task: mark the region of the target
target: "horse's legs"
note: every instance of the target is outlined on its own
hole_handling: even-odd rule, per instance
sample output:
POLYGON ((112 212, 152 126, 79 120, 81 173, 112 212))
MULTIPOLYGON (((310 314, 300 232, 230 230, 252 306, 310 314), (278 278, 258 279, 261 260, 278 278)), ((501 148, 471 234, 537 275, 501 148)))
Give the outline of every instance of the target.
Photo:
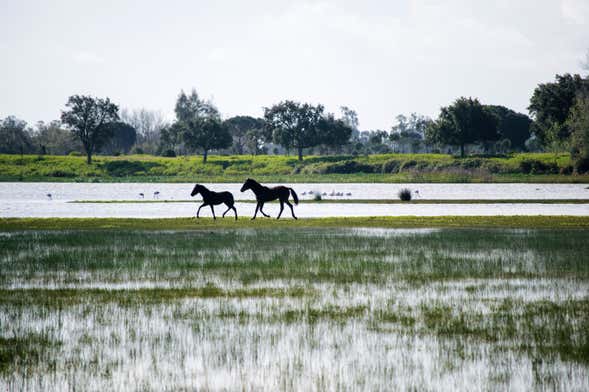
POLYGON ((277 219, 279 219, 283 211, 284 207, 284 203, 281 199, 280 202, 280 211, 277 217, 277 219))
POLYGON ((225 217, 226 213, 230 211, 233 207, 234 206, 229 206, 230 205, 226 204, 228 207, 227 209, 222 215, 223 219, 225 217))
POLYGON ((198 209, 197 211, 196 218, 199 218, 199 213, 201 208, 207 204, 205 204, 203 203, 198 209))
POLYGON ((259 207, 260 207, 260 203, 257 203, 254 215, 251 219, 254 220, 256 217, 259 207))
POLYGON ((263 209, 264 203, 260 203, 260 212, 264 215, 262 216, 269 217, 271 216, 263 212, 262 207, 263 209))
POLYGON ((292 215, 294 219, 299 219, 295 216, 293 207, 291 203, 287 200, 286 199, 286 204, 290 207, 292 215))
POLYGON ((214 219, 216 220, 216 217, 214 212, 214 208, 212 204, 210 206, 212 213, 214 219))
POLYGON ((235 216, 235 220, 239 219, 238 218, 236 208, 234 206, 230 207, 234 210, 235 216))

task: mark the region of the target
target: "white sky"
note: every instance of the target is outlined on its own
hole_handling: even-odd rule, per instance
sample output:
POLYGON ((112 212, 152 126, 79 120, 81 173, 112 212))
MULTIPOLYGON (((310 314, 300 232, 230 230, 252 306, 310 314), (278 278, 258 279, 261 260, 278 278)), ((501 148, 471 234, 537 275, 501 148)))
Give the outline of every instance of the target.
POLYGON ((581 72, 580 64, 589 48, 589 0, 415 0, 291 1, 269 0, 230 1, 217 0, 167 1, 0 0, 0 117, 14 115, 29 122, 57 119, 68 97, 74 93, 109 97, 122 108, 159 110, 171 120, 175 101, 180 90, 195 87, 203 98, 212 98, 225 117, 240 114, 262 116, 262 109, 286 98, 325 104, 330 111, 337 111, 339 106, 346 105, 358 111, 361 129, 389 129, 397 114, 416 112, 436 117, 440 108, 460 96, 478 97, 484 103, 504 105, 525 113, 532 91, 538 83, 551 81, 556 73, 581 72))

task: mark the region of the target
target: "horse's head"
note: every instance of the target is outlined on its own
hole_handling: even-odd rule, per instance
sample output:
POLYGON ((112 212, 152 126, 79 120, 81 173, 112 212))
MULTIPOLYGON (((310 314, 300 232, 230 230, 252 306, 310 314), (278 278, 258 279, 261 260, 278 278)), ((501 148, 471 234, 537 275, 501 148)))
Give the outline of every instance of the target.
POLYGON ((194 196, 201 192, 202 186, 203 185, 197 184, 196 184, 193 189, 191 193, 191 196, 194 196))
POLYGON ((252 184, 256 182, 252 179, 248 178, 244 183, 240 191, 243 192, 247 190, 252 189, 252 184))

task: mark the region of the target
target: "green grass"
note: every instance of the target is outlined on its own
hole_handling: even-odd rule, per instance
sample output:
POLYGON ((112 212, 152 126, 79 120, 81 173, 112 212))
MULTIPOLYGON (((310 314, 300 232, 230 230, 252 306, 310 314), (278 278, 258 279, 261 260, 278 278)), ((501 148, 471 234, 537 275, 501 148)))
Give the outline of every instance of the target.
POLYGON ((445 183, 468 182, 550 182, 589 183, 589 175, 570 175, 572 168, 569 154, 533 153, 507 155, 503 157, 476 157, 458 158, 442 154, 387 154, 364 156, 309 156, 301 163, 295 157, 277 156, 211 156, 205 165, 198 156, 167 158, 144 155, 135 155, 116 157, 96 156, 93 164, 87 165, 84 157, 66 156, 6 155, 0 155, 0 180, 7 181, 149 182, 241 182, 251 175, 264 182, 324 182, 379 182, 384 183, 431 182, 445 183))
POLYGON ((251 389, 337 389, 338 385, 358 390, 384 390, 402 384, 413 390, 443 389, 452 378, 452 389, 470 390, 474 378, 483 390, 508 390, 513 384, 528 389, 586 390, 589 385, 589 226, 586 218, 562 217, 458 217, 422 218, 391 218, 276 220, 214 222, 210 220, 56 219, 2 219, 0 223, 0 390, 40 390, 66 388, 74 381, 76 389, 251 389), (444 228, 432 229, 436 222, 444 228))
POLYGON ((84 230, 97 229, 110 230, 114 229, 161 230, 220 230, 240 228, 263 229, 294 228, 334 228, 357 227, 392 228, 418 228, 422 227, 475 228, 495 227, 500 228, 585 228, 589 227, 589 218, 581 216, 442 216, 428 217, 404 216, 402 217, 347 217, 329 218, 281 219, 259 218, 253 221, 245 218, 237 220, 227 218, 214 220, 210 218, 173 218, 151 219, 123 218, 0 218, 0 230, 8 231, 23 230, 84 230))

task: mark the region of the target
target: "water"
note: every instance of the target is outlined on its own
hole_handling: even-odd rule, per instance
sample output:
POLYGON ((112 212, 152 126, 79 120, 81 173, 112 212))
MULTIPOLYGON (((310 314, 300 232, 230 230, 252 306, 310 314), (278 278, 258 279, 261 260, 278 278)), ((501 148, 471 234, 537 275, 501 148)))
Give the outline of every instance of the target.
MULTIPOLYGON (((111 184, 73 183, 0 183, 0 217, 119 217, 142 218, 193 217, 202 198, 196 197, 194 203, 69 203, 75 200, 150 200, 157 196, 160 200, 189 200, 193 184, 115 183, 111 184)), ((399 189, 406 187, 420 193, 414 193, 415 199, 477 199, 481 200, 500 199, 589 199, 589 191, 586 184, 290 184, 297 192, 301 199, 311 199, 310 191, 326 193, 325 199, 395 199, 399 189), (337 192, 345 196, 328 196, 337 192)), ((589 216, 589 204, 526 204, 514 202, 507 204, 364 204, 357 203, 303 204, 295 207, 295 213, 300 217, 385 216, 502 215, 566 215, 589 216)), ((255 203, 240 203, 239 200, 251 200, 255 197, 251 191, 240 193, 241 184, 205 184, 211 189, 217 191, 230 190, 237 200, 236 207, 241 217, 252 217, 255 209, 255 203)), ((280 209, 277 203, 268 203, 264 208, 265 212, 275 217, 280 209)), ((219 218, 225 210, 224 206, 219 206, 214 210, 219 218)), ((202 208, 201 216, 211 216, 210 208, 202 208)), ((291 217, 287 206, 282 217, 291 217)))

